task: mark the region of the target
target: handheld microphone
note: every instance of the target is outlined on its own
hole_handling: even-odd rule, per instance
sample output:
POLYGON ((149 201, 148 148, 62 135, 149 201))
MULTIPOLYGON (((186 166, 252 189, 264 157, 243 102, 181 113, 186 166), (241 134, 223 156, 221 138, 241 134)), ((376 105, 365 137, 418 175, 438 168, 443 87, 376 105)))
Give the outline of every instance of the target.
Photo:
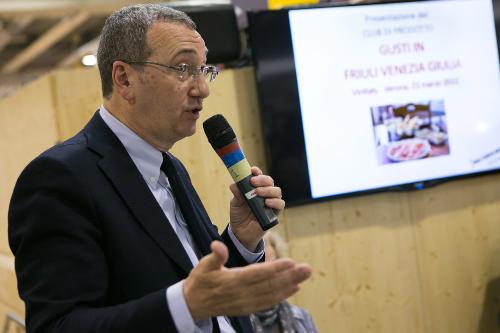
POLYGON ((203 123, 203 127, 208 140, 212 146, 224 163, 241 193, 242 193, 250 208, 263 230, 266 230, 278 224, 278 219, 273 210, 265 205, 264 198, 258 196, 255 192, 255 187, 249 183, 252 176, 251 168, 243 153, 233 130, 227 121, 222 115, 218 114, 211 117, 203 123))

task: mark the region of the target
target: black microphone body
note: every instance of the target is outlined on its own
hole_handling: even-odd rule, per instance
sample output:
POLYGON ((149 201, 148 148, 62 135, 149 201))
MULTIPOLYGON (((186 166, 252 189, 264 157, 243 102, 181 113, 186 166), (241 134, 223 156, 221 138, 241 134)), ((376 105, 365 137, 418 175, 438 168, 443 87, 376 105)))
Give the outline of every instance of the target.
POLYGON ((267 230, 278 224, 278 219, 273 210, 265 205, 264 198, 258 196, 255 192, 255 188, 250 182, 252 175, 250 165, 246 159, 240 147, 235 134, 225 118, 219 114, 207 119, 203 124, 205 133, 211 145, 223 161, 240 191, 243 195, 249 206, 263 230, 267 230))

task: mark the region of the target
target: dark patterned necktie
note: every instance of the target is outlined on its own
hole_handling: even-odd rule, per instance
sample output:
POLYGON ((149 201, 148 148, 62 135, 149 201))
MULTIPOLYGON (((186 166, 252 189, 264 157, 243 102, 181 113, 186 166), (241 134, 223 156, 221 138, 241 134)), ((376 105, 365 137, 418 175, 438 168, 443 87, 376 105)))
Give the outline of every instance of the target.
MULTIPOLYGON (((193 202, 193 198, 188 195, 188 192, 180 177, 179 173, 175 167, 172 158, 169 154, 162 153, 163 161, 160 169, 164 172, 168 179, 176 201, 181 211, 193 239, 196 245, 203 255, 210 253, 210 244, 212 240, 207 232, 198 212, 196 207, 193 202)), ((213 333, 220 333, 218 322, 216 317, 212 317, 213 333)))

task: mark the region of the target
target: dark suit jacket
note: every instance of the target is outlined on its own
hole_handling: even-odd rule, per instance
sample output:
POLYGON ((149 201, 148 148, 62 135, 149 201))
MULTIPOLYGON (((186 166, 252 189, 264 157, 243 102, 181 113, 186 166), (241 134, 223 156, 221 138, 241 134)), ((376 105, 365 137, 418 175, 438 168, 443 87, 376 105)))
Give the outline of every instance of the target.
MULTIPOLYGON (((26 319, 28 332, 148 332, 176 332, 167 304, 165 292, 167 287, 186 277, 192 266, 180 242, 135 165, 119 140, 96 113, 84 129, 73 138, 46 151, 29 164, 18 179, 9 208, 9 242, 15 257, 19 293, 26 305, 26 319)), ((219 237, 189 180, 187 173, 178 160, 174 158, 174 165, 181 176, 183 185, 191 196, 199 220, 198 231, 210 238, 224 241, 231 251, 227 266, 241 266, 246 264, 227 235, 227 230, 219 237)), ((251 332, 251 327, 247 316, 230 319, 238 331, 251 332)))

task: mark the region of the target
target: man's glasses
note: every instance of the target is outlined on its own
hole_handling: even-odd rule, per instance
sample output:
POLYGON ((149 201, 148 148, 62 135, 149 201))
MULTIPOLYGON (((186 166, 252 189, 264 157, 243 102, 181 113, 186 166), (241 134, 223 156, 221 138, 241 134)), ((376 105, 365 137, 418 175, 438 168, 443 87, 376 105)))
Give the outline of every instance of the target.
POLYGON ((180 80, 186 81, 190 78, 195 79, 199 76, 201 76, 208 82, 213 82, 217 76, 219 71, 216 66, 209 65, 197 67, 182 63, 178 65, 168 65, 155 62, 147 61, 122 61, 132 65, 154 65, 166 68, 173 70, 177 73, 180 80))

